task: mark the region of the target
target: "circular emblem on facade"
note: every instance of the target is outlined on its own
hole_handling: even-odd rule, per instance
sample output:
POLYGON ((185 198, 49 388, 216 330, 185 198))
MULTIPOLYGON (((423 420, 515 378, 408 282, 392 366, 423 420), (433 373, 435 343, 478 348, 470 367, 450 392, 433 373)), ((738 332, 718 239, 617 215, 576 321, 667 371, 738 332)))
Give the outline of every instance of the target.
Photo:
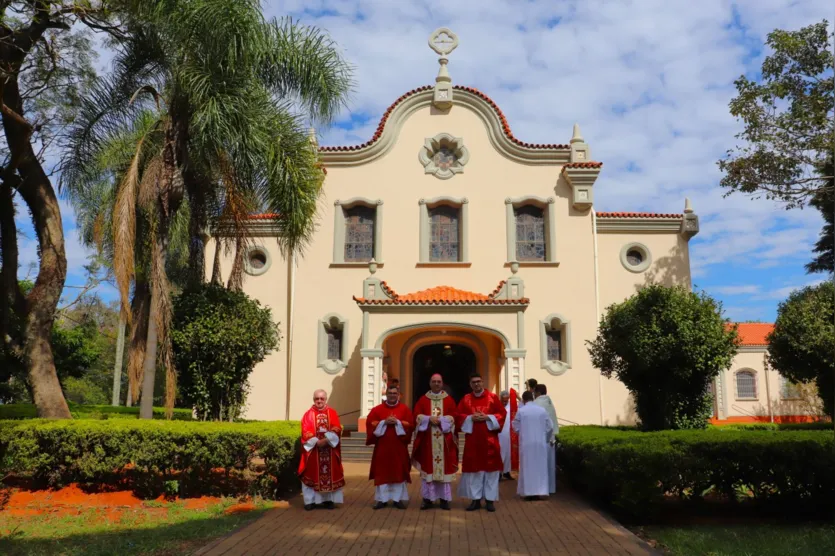
POLYGON ((441 179, 448 179, 457 173, 461 173, 469 158, 469 152, 463 143, 463 139, 446 133, 442 133, 432 138, 427 138, 419 154, 419 159, 425 170, 425 174, 432 174, 441 179))

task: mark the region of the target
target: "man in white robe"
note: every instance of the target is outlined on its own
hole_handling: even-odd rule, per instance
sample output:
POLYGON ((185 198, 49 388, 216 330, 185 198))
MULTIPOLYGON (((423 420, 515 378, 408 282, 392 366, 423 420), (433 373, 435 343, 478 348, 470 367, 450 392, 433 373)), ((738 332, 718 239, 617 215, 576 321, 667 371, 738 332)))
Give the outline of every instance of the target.
POLYGON ((549 478, 549 492, 552 494, 556 492, 556 440, 554 436, 559 433, 559 426, 554 404, 547 394, 547 387, 543 384, 537 384, 534 393, 534 404, 542 407, 546 411, 554 426, 554 430, 549 440, 548 460, 549 478))
POLYGON ((510 395, 508 391, 502 391, 500 394, 500 401, 505 408, 508 417, 506 419, 499 436, 503 466, 502 476, 505 478, 510 478, 511 466, 511 414, 510 395))
POLYGON ((520 464, 518 480, 517 493, 529 501, 541 496, 548 496, 550 491, 549 472, 549 461, 548 452, 553 451, 550 445, 550 441, 553 437, 554 425, 545 409, 535 403, 527 403, 533 400, 533 394, 526 391, 523 395, 524 406, 519 408, 512 424, 513 430, 519 433, 519 454, 520 464))

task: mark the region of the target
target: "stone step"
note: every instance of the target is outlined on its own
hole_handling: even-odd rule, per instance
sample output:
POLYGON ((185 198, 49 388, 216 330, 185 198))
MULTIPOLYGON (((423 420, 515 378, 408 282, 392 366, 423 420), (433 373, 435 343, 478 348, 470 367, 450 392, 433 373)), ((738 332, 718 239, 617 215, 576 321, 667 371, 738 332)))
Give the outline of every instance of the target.
MULTIPOLYGON (((367 463, 371 461, 374 447, 365 445, 365 435, 358 435, 351 437, 342 436, 342 458, 344 462, 367 463)), ((458 437, 459 457, 459 461, 463 458, 464 440, 464 433, 459 433, 458 437)), ((411 455, 413 446, 410 442, 408 446, 408 450, 411 455)))

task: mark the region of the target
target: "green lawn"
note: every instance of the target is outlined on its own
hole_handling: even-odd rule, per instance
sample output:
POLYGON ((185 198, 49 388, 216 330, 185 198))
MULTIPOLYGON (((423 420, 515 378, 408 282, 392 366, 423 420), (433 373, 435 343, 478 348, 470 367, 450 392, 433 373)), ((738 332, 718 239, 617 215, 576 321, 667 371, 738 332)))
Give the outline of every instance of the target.
POLYGON ((643 529, 642 536, 658 541, 660 548, 666 548, 671 555, 680 556, 827 556, 835 555, 835 526, 802 524, 778 525, 756 524, 758 525, 735 525, 729 526, 707 525, 681 527, 651 526, 643 529))
POLYGON ((215 538, 222 536, 262 515, 269 506, 259 503, 254 511, 225 515, 224 510, 237 501, 229 497, 204 509, 185 509, 183 502, 169 503, 146 502, 139 508, 78 508, 72 512, 61 511, 61 515, 51 511, 38 515, 10 515, 8 511, 0 511, 0 555, 63 555, 108 556, 117 554, 166 555, 187 554, 215 538))

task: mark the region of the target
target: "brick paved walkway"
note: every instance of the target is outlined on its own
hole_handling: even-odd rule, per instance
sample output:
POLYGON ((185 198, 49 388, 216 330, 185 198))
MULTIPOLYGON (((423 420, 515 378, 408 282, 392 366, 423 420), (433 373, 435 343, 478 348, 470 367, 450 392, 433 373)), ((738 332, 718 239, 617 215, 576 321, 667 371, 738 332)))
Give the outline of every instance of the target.
POLYGON ((483 509, 473 512, 463 511, 469 500, 454 498, 451 511, 436 509, 420 511, 419 484, 416 473, 412 474, 409 505, 405 511, 390 507, 372 511, 374 491, 373 483, 367 480, 367 466, 363 464, 346 464, 347 485, 344 492, 345 504, 332 511, 321 509, 305 512, 300 494, 290 501, 289 507, 272 510, 258 520, 226 537, 217 540, 197 552, 201 556, 234 556, 248 554, 347 556, 352 555, 424 555, 429 556, 483 554, 512 556, 530 554, 604 555, 643 555, 656 554, 648 545, 608 517, 595 510, 572 493, 561 491, 547 500, 526 502, 515 495, 516 481, 501 481, 496 513, 489 513, 483 509))

